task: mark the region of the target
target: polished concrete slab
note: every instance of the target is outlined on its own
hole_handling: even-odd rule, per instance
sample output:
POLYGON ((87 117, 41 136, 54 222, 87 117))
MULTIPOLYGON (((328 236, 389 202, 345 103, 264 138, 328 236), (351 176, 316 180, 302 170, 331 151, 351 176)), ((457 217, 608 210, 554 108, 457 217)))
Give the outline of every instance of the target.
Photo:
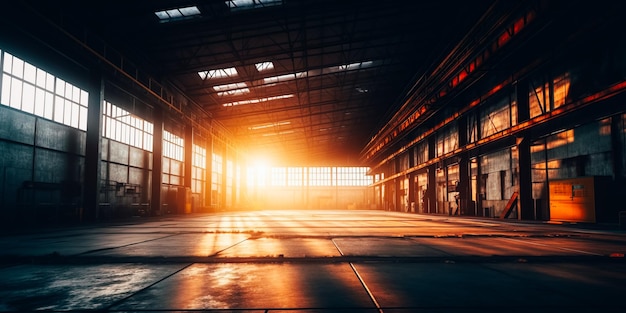
POLYGON ((52 312, 337 312, 622 312, 625 306, 626 284, 626 232, 615 225, 552 224, 481 218, 456 217, 377 211, 294 211, 227 212, 142 218, 116 223, 52 229, 25 230, 0 235, 0 312, 47 311, 52 312))

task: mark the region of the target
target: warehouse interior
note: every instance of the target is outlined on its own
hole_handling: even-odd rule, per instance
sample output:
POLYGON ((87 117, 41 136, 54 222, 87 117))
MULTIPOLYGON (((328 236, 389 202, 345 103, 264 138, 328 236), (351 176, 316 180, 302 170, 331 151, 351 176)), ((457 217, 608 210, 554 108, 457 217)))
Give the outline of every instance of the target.
POLYGON ((626 191, 626 5, 622 1, 506 0, 375 1, 371 0, 186 0, 121 1, 20 0, 0 2, 0 42, 0 312, 168 312, 241 313, 590 312, 623 312, 626 289, 626 210, 621 197, 626 191))
POLYGON ((258 0, 52 1, 25 0, 1 3, 4 15, 0 23, 0 167, 0 220, 5 229, 88 223, 130 218, 261 209, 345 210, 358 209, 533 221, 626 224, 621 196, 626 190, 626 45, 624 3, 617 1, 403 1, 258 0))

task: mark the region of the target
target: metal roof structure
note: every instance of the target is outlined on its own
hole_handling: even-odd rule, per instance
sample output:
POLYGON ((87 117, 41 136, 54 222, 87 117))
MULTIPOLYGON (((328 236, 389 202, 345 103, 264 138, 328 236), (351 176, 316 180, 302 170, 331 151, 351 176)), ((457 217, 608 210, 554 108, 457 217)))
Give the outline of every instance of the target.
POLYGON ((357 164, 362 150, 378 129, 385 125, 417 78, 436 66, 447 53, 489 9, 492 1, 461 1, 443 0, 431 1, 281 0, 222 0, 84 1, 46 1, 24 0, 12 6, 31 21, 33 28, 55 27, 72 37, 87 41, 85 34, 98 38, 157 81, 169 83, 183 94, 190 105, 206 115, 205 121, 218 123, 231 134, 238 144, 251 154, 281 156, 285 164, 304 166, 322 164, 357 164))

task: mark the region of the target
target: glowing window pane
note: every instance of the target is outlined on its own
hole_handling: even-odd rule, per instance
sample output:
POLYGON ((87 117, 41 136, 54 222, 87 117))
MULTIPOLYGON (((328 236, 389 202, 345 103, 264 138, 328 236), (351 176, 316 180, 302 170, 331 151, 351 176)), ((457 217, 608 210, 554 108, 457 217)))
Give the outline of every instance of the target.
POLYGON ((57 79, 56 82, 56 86, 55 93, 58 95, 64 95, 65 93, 65 83, 63 80, 59 79, 57 79))
POLYGON ((64 101, 61 97, 57 96, 55 97, 54 110, 54 121, 61 123, 63 122, 64 106, 64 101))
POLYGON ((2 90, 1 95, 2 93, 2 97, 0 100, 1 103, 5 105, 9 105, 10 100, 11 87, 10 89, 11 84, 11 80, 9 76, 5 74, 4 73, 2 80, 2 90))
POLYGON ((80 108, 79 121, 79 129, 84 130, 86 130, 87 126, 87 108, 81 106, 80 108))
POLYGON ((43 116, 44 117, 48 119, 52 119, 53 118, 54 100, 54 95, 50 92, 45 92, 45 106, 43 116))
POLYGON ((10 106, 17 109, 21 109, 22 84, 22 81, 19 80, 15 78, 11 78, 11 97, 9 103, 10 106))
POLYGON ((12 61, 13 59, 11 55, 7 53, 3 54, 5 55, 4 59, 3 68, 4 72, 9 73, 13 72, 12 71, 12 61))
POLYGON ((32 65, 28 63, 25 63, 24 66, 24 80, 30 83, 35 84, 36 79, 36 75, 37 69, 32 65))
POLYGON ((39 88, 38 87, 35 91, 35 101, 34 114, 40 116, 44 116, 45 108, 45 99, 46 95, 44 90, 39 88))
POLYGON ((55 78, 52 74, 46 73, 46 90, 53 92, 54 91, 55 83, 55 78))
POLYGON ((14 57, 13 58, 13 65, 11 73, 16 77, 19 78, 23 78, 23 75, 24 63, 21 59, 14 57))
POLYGON ((36 78, 36 85, 37 87, 45 89, 46 87, 46 83, 47 73, 44 71, 40 69, 37 69, 36 78))
POLYGON ((32 84, 25 83, 23 87, 22 98, 22 105, 21 109, 26 112, 30 113, 34 113, 35 101, 35 88, 32 84))

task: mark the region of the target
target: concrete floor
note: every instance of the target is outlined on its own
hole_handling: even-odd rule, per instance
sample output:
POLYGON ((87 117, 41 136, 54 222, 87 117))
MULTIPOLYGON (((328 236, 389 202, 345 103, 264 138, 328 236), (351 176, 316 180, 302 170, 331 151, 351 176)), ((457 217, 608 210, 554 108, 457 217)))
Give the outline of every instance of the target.
POLYGON ((0 236, 0 308, 2 312, 46 311, 149 312, 308 312, 624 312, 626 308, 626 231, 594 225, 562 225, 372 211, 259 211, 148 218, 138 218, 132 222, 8 234, 0 236))

